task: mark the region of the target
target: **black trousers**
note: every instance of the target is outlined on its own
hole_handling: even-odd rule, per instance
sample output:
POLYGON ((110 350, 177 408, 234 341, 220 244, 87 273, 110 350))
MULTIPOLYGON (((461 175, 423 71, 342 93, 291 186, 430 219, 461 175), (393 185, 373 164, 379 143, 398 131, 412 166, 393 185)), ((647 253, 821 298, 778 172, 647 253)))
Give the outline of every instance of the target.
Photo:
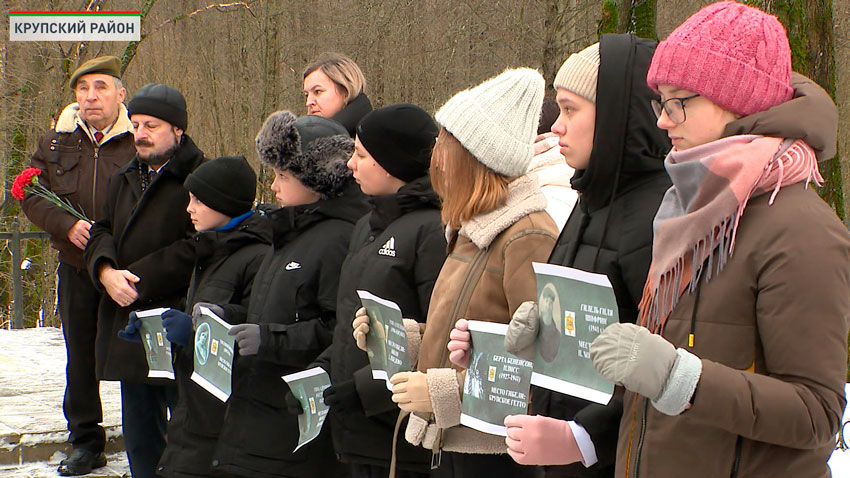
POLYGON ((99 389, 99 382, 96 377, 95 352, 95 342, 97 331, 97 318, 99 295, 85 269, 78 270, 72 266, 60 262, 58 270, 59 281, 58 288, 58 304, 67 354, 66 381, 63 408, 70 434, 69 441, 74 449, 81 448, 98 453, 104 451, 105 433, 100 424, 103 418, 99 389))
MULTIPOLYGON (((349 465, 349 474, 350 478, 387 478, 389 475, 389 467, 365 464, 352 464, 349 465)), ((395 474, 396 478, 428 478, 428 473, 421 473, 399 469, 397 469, 395 474)))
POLYGON ((435 469, 431 470, 430 478, 470 478, 475 477, 498 478, 537 478, 542 476, 542 471, 539 467, 519 465, 508 454, 477 454, 455 453, 443 451, 441 455, 440 466, 435 469))
POLYGON ((121 382, 122 416, 122 424, 125 446, 131 472, 132 478, 155 478, 157 466, 166 445, 167 409, 173 408, 176 403, 177 394, 176 385, 152 385, 141 383, 121 382))

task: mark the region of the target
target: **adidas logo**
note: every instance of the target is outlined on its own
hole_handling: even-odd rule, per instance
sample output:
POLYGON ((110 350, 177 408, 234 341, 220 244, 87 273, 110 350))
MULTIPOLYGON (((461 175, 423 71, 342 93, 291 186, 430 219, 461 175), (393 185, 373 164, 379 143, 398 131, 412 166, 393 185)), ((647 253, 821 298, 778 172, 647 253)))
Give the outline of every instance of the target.
POLYGON ((395 244, 395 239, 393 235, 383 246, 379 249, 378 254, 390 257, 396 257, 395 244))
POLYGON ((285 265, 285 270, 289 271, 301 268, 301 264, 293 261, 285 265))

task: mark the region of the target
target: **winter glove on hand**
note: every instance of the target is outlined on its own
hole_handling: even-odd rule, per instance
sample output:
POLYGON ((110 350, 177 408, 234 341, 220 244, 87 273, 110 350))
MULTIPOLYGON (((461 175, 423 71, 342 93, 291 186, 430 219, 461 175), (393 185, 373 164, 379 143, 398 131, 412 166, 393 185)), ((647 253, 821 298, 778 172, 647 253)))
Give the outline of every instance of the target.
POLYGON ((369 318, 364 307, 362 307, 356 311, 355 317, 352 323, 353 331, 353 336, 359 349, 366 352, 366 336, 370 330, 369 323, 369 318))
POLYGON ((172 343, 183 346, 187 346, 193 330, 193 325, 192 316, 181 311, 173 308, 162 313, 162 324, 166 331, 166 339, 172 343))
POLYGON ((136 315, 135 311, 129 313, 128 323, 124 330, 118 331, 118 337, 126 341, 142 343, 139 331, 141 327, 141 321, 136 315))
POLYGON ((450 340, 446 346, 450 352, 449 358, 452 363, 464 369, 468 368, 469 356, 469 351, 471 347, 471 337, 468 328, 468 321, 465 319, 459 319, 450 333, 450 340))
POLYGON ((390 379, 393 394, 392 401, 398 404, 399 408, 403 411, 429 413, 433 412, 427 380, 427 375, 422 372, 400 372, 393 375, 390 379))
POLYGON ((208 309, 224 321, 226 319, 224 311, 222 307, 216 304, 205 302, 198 302, 193 306, 192 315, 192 324, 194 328, 198 319, 202 316, 201 307, 204 307, 208 309))
POLYGON ((662 337, 634 324, 615 323, 606 328, 592 343, 590 349, 590 356, 596 369, 603 377, 651 400, 656 409, 668 415, 677 415, 686 409, 697 385, 702 367, 700 359, 694 355, 682 349, 677 349, 662 337))
POLYGON ((285 395, 284 399, 286 404, 287 411, 293 415, 300 415, 304 413, 303 407, 300 401, 296 398, 294 396, 290 390, 285 395))
POLYGON ((507 435, 506 439, 507 453, 518 463, 524 465, 564 465, 574 463, 582 460, 582 456, 572 430, 567 421, 543 416, 515 415, 506 416, 504 423, 507 428, 507 435))
POLYGON ((324 390, 323 395, 325 404, 330 407, 334 407, 338 410, 352 411, 357 410, 362 410, 363 406, 360 398, 357 392, 355 383, 353 379, 348 379, 337 384, 333 384, 324 390))
POLYGON ((234 336, 239 349, 239 353, 241 356, 252 355, 256 355, 259 349, 261 337, 259 324, 240 324, 232 326, 227 335, 234 336))
POLYGON ((535 344, 539 329, 539 323, 538 306, 536 302, 532 301, 526 301, 519 306, 514 313, 505 336, 505 347, 508 352, 527 360, 533 360, 535 355, 535 344))

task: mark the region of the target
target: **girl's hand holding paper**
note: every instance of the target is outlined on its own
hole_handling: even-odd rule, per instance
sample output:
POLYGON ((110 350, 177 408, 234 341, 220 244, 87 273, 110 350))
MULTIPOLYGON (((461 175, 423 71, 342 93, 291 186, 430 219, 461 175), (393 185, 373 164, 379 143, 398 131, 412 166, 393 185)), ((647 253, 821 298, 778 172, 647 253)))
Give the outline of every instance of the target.
POLYGON ((471 344, 470 334, 468 330, 468 321, 465 319, 459 319, 450 333, 450 340, 447 347, 450 352, 449 358, 452 363, 464 369, 468 368, 469 358, 469 352, 471 344))
POLYGON ((353 332, 353 336, 359 349, 366 351, 366 336, 370 330, 369 323, 369 318, 365 308, 361 307, 356 311, 354 319, 352 323, 353 332))

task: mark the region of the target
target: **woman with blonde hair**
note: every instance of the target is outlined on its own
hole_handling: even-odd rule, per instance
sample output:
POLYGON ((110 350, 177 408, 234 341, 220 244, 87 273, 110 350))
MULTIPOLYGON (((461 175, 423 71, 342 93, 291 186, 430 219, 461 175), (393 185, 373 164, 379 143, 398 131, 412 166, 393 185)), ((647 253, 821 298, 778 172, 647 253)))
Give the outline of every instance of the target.
POLYGON ((358 65, 350 58, 344 55, 336 53, 324 53, 305 69, 302 76, 303 88, 307 113, 332 119, 342 124, 353 138, 356 133, 356 128, 361 119, 372 110, 372 105, 365 92, 366 82, 364 75, 358 65))
POLYGON ((416 371, 399 373, 392 376, 393 400, 404 411, 411 413, 404 437, 411 443, 422 446, 440 456, 440 466, 432 472, 431 477, 488 476, 524 477, 533 476, 535 469, 515 464, 507 454, 504 437, 482 433, 460 425, 460 375, 449 361, 446 345, 453 325, 459 318, 507 323, 520 303, 536 299, 536 282, 531 262, 545 262, 557 239, 558 228, 545 210, 546 202, 535 176, 525 174, 530 163, 546 84, 539 73, 530 68, 509 70, 471 89, 456 94, 435 115, 441 128, 433 154, 431 173, 434 188, 443 201, 442 218, 447 227, 448 255, 434 288, 419 352, 416 371))

